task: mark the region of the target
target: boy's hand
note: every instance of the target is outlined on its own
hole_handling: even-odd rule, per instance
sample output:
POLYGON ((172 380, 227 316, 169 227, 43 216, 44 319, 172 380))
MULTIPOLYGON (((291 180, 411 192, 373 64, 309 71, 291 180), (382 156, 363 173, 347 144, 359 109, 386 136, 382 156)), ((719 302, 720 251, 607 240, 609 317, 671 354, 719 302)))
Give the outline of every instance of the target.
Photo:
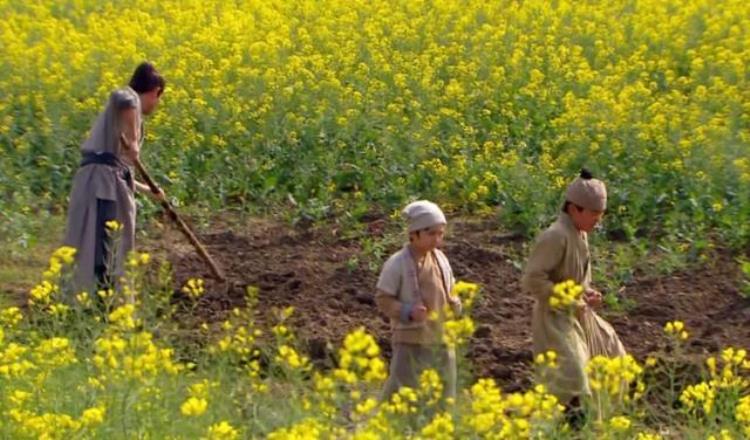
POLYGON ((587 304, 592 307, 599 307, 602 303, 602 294, 594 289, 587 289, 584 295, 584 299, 587 304))
POLYGON ((427 318, 427 308, 421 304, 417 304, 412 308, 410 316, 411 320, 417 322, 424 322, 427 318))
POLYGON ((590 306, 585 301, 583 302, 579 302, 575 307, 575 312, 576 316, 579 321, 582 321, 587 310, 590 306))

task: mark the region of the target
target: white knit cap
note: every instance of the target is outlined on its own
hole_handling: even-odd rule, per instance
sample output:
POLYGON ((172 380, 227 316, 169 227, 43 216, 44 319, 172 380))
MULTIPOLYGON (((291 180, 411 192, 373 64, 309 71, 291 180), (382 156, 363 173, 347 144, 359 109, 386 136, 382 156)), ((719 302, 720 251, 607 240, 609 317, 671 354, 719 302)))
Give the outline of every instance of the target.
POLYGON ((408 231, 412 232, 425 229, 437 225, 443 225, 447 224, 445 216, 441 209, 435 203, 425 200, 420 200, 411 203, 404 208, 402 213, 408 222, 408 231))

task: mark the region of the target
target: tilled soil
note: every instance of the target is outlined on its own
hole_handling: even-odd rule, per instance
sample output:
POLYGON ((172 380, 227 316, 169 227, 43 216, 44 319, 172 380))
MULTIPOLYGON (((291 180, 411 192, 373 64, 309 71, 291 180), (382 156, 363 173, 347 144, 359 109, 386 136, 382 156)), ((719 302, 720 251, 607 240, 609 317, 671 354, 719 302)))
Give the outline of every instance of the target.
MULTIPOLYGON (((200 303, 201 319, 211 321, 222 320, 230 308, 244 305, 245 285, 257 286, 260 290, 258 317, 261 322, 270 322, 272 307, 295 306, 294 324, 299 339, 306 344, 313 359, 326 358, 350 330, 363 326, 376 336, 386 355, 390 352, 388 322, 377 312, 373 299, 378 272, 369 269, 367 263, 372 256, 364 254, 359 240, 338 238, 336 228, 301 229, 267 221, 252 220, 241 227, 217 227, 217 232, 201 235, 209 250, 228 275, 229 283, 212 282, 204 264, 177 233, 167 233, 157 244, 173 264, 176 288, 192 277, 204 277, 207 281, 207 293, 200 303)), ((519 283, 524 252, 522 240, 496 229, 492 222, 477 220, 453 221, 444 248, 457 278, 481 284, 484 292, 472 311, 477 328, 467 352, 474 375, 494 378, 507 390, 519 389, 529 383, 532 356, 530 318, 533 300, 522 293, 519 283)), ((714 352, 724 346, 750 347, 750 302, 739 295, 736 287, 737 269, 731 258, 720 258, 708 266, 659 277, 638 275, 619 292, 636 305, 626 312, 611 313, 605 310, 601 313, 612 323, 629 351, 641 359, 664 343, 663 325, 670 320, 683 320, 692 333, 687 350, 696 354, 714 352)), ((382 220, 362 230, 376 240, 382 232, 382 220)), ((385 257, 399 247, 395 244, 383 249, 385 257)))

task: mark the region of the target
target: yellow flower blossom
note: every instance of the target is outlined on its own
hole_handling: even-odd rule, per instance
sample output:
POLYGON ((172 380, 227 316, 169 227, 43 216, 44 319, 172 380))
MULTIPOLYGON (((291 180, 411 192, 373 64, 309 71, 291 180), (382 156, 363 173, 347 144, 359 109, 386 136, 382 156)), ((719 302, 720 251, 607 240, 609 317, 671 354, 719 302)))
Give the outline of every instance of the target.
POLYGON ((204 283, 203 279, 190 278, 182 289, 182 292, 189 296, 190 298, 195 299, 199 298, 204 294, 205 290, 204 283))
POLYGON ((630 429, 632 423, 630 419, 624 416, 617 416, 609 419, 609 425, 614 431, 619 432, 624 432, 630 429))
POLYGON ((136 268, 148 265, 151 260, 150 254, 146 253, 130 252, 126 262, 126 266, 130 269, 136 269, 136 268))
POLYGON ((105 421, 106 411, 103 406, 97 406, 84 410, 80 418, 80 421, 83 426, 89 427, 93 427, 101 424, 105 421))
POLYGON ((666 334, 678 340, 683 341, 689 339, 689 334, 685 328, 683 321, 672 321, 665 324, 664 330, 666 334))
POLYGON ((421 429, 421 435, 426 439, 442 439, 449 440, 454 438, 454 432, 455 430, 452 418, 449 413, 439 413, 426 425, 421 429))
POLYGON ((540 353, 535 357, 534 361, 537 365, 549 368, 553 368, 553 369, 558 367, 557 358, 557 354, 554 350, 549 350, 544 353, 540 353))
POLYGON ((465 316, 458 319, 449 319, 444 324, 443 342, 450 347, 454 347, 465 344, 470 336, 474 333, 475 329, 474 321, 469 316, 465 316))
POLYGON ((384 380, 387 374, 385 364, 380 357, 380 349, 373 336, 367 333, 363 327, 361 327, 346 335, 343 345, 339 351, 339 367, 333 371, 333 376, 345 383, 351 384, 361 381, 368 383, 378 382, 384 380))
POLYGON ((115 220, 110 220, 105 223, 105 226, 108 231, 113 233, 118 232, 123 229, 123 225, 119 222, 115 220))
POLYGON ((135 304, 127 304, 117 308, 109 314, 108 319, 112 325, 124 330, 130 330, 135 329, 139 321, 133 316, 135 313, 135 304))
POLYGON ((202 415, 207 410, 208 404, 208 400, 195 397, 190 397, 180 406, 180 410, 183 415, 193 417, 202 415))
POLYGON ((472 306, 478 294, 480 289, 479 285, 463 281, 458 281, 454 286, 451 295, 460 299, 463 305, 466 309, 470 309, 472 306))
POLYGON ((743 396, 739 401, 736 407, 735 416, 737 421, 742 424, 745 437, 750 436, 750 396, 743 396))
POLYGON ((16 327, 23 319, 23 315, 18 307, 8 307, 0 310, 0 326, 2 326, 10 329, 16 327))
POLYGON ((211 425, 208 429, 206 440, 234 440, 239 438, 239 431, 235 428, 227 421, 222 421, 211 425))
POLYGON ((299 354, 296 349, 288 345, 281 345, 278 349, 278 353, 275 358, 276 362, 280 363, 291 370, 307 371, 310 367, 309 357, 299 354))
POLYGON ((553 309, 562 310, 572 310, 572 307, 579 303, 583 292, 583 287, 577 284, 573 280, 568 280, 554 285, 552 293, 549 298, 549 304, 553 309))
POLYGON ((663 438, 660 434, 648 433, 644 432, 640 432, 635 436, 635 440, 663 440, 663 438))

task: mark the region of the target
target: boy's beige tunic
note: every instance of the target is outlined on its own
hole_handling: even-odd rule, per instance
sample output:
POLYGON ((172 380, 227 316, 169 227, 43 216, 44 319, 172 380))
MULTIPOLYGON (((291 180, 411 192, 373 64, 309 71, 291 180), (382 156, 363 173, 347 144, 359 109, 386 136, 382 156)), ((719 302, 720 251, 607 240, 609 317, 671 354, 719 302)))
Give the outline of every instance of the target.
POLYGON ((402 386, 414 387, 418 385, 418 378, 421 371, 431 368, 438 370, 444 381, 446 396, 455 396, 456 376, 456 366, 455 353, 443 344, 442 339, 444 317, 443 308, 449 303, 456 313, 460 311, 460 302, 449 294, 454 284, 454 279, 448 260, 442 252, 437 250, 425 257, 424 264, 418 268, 406 246, 386 262, 378 282, 378 292, 376 299, 379 309, 391 319, 393 351, 390 367, 390 374, 382 394, 382 399, 387 399, 402 386), (401 317, 402 306, 406 303, 415 304, 424 304, 429 313, 434 312, 438 314, 438 320, 423 322, 402 322, 401 317), (412 271, 417 273, 416 281, 412 271))
POLYGON ((125 255, 134 248, 136 211, 133 182, 124 178, 126 173, 133 174, 122 154, 120 144, 120 134, 127 128, 121 127, 119 113, 122 109, 131 108, 136 109, 136 122, 140 128, 139 145, 143 140, 142 117, 140 98, 133 89, 127 87, 115 91, 111 94, 107 106, 97 119, 88 138, 81 147, 81 153, 110 153, 118 157, 123 163, 119 168, 102 164, 91 164, 78 168, 74 178, 70 196, 65 244, 77 248, 75 281, 78 289, 88 289, 95 286, 96 282, 94 268, 97 222, 97 200, 113 201, 116 206, 116 219, 122 226, 121 239, 115 260, 114 275, 122 274, 125 255))
POLYGON ((590 358, 597 355, 616 356, 624 355, 625 351, 613 328, 587 306, 579 316, 551 309, 548 300, 554 284, 570 279, 588 288, 591 280, 590 257, 586 234, 576 229, 571 218, 565 213, 561 213, 557 221, 538 237, 527 264, 522 281, 523 290, 536 298, 532 320, 533 341, 535 354, 553 349, 557 354, 559 367, 551 373, 547 387, 564 403, 573 397, 590 393, 585 367, 590 358))

